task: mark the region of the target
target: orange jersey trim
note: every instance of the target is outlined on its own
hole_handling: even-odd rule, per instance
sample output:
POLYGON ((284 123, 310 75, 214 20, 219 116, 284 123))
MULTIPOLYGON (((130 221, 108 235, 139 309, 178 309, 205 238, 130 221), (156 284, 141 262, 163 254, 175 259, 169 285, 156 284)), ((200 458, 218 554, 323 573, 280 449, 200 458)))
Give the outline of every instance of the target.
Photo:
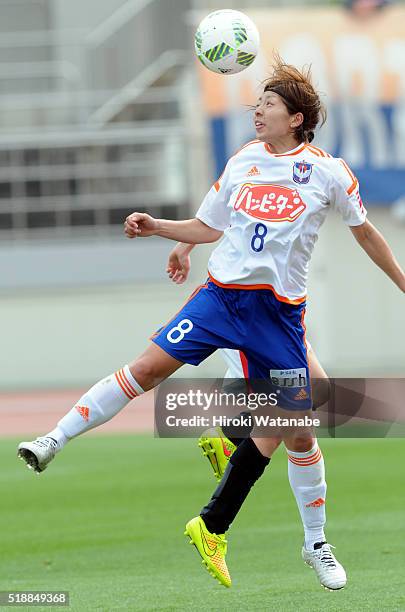
POLYGON ((304 331, 304 343, 306 351, 306 355, 308 367, 309 367, 308 349, 307 338, 307 331, 305 323, 305 320, 306 308, 304 308, 301 314, 301 325, 304 331))
POLYGON ((314 155, 318 157, 324 157, 321 154, 315 151, 308 147, 307 146, 307 150, 314 155))
POLYGON ((247 382, 247 388, 249 393, 253 392, 253 389, 249 381, 249 373, 248 360, 245 354, 240 350, 239 352, 243 373, 244 378, 247 382))
POLYGON ((332 156, 328 153, 322 149, 319 148, 309 144, 306 147, 309 151, 318 156, 322 157, 331 158, 332 156))
POLYGON ((351 193, 355 190, 358 185, 358 181, 357 178, 347 190, 347 195, 351 195, 351 193))
POLYGON ((297 155, 306 149, 316 156, 320 157, 329 158, 333 158, 330 154, 323 150, 319 148, 309 144, 305 144, 294 152, 288 153, 277 154, 272 152, 270 147, 268 143, 265 143, 265 148, 272 156, 276 157, 289 156, 293 156, 297 155))
POLYGON ((247 147, 253 144, 257 144, 261 142, 259 139, 255 139, 253 140, 248 142, 240 147, 231 157, 234 157, 240 152, 247 147))
MULTIPOLYGON (((228 161, 234 157, 240 152, 247 147, 253 144, 256 144, 262 142, 259 140, 252 140, 254 141, 250 141, 241 147, 230 157, 228 161)), ((216 191, 218 192, 220 188, 220 182, 225 171, 224 169, 224 171, 220 176, 213 186, 216 191)))
POLYGON ((293 156, 297 155, 303 151, 306 147, 307 145, 305 144, 294 152, 288 153, 276 154, 272 152, 270 147, 268 143, 265 143, 265 148, 269 154, 275 157, 289 156, 293 156))
POLYGON ((352 184, 346 191, 349 196, 355 189, 358 185, 358 181, 356 177, 350 169, 349 167, 343 159, 339 160, 349 175, 352 181, 352 184))
POLYGON ((271 284, 244 285, 242 284, 228 284, 222 283, 218 281, 208 272, 209 277, 211 281, 218 286, 222 288, 229 289, 252 290, 269 290, 273 292, 278 301, 279 301, 293 305, 297 305, 301 304, 306 301, 306 296, 292 300, 286 297, 279 295, 271 284))
POLYGON ((248 371, 248 361, 245 355, 242 351, 239 351, 240 359, 242 367, 244 378, 247 379, 249 378, 248 371))

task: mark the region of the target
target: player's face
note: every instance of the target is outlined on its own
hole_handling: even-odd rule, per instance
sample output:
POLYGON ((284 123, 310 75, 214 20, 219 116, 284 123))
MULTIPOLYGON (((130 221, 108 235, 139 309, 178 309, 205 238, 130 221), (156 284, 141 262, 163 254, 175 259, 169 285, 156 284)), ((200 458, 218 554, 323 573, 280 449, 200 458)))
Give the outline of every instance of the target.
POLYGON ((278 140, 290 136, 294 131, 291 125, 292 121, 292 117, 289 113, 285 104, 280 96, 273 92, 264 92, 257 102, 254 115, 254 120, 256 132, 256 138, 262 141, 271 143, 274 140, 278 140))

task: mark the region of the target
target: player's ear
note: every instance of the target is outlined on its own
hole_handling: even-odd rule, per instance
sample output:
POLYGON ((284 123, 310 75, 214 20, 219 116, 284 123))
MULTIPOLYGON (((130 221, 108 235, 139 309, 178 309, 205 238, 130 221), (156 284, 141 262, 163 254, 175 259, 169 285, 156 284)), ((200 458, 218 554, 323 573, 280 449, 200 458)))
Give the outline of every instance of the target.
POLYGON ((292 128, 296 128, 303 124, 304 118, 303 114, 300 112, 291 116, 290 123, 290 127, 292 128))

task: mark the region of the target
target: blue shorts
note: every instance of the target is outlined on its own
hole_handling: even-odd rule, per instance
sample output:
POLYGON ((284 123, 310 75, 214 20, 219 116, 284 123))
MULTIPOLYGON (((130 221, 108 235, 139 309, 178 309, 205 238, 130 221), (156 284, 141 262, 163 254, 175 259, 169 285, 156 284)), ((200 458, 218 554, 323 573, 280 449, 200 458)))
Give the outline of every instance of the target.
POLYGON ((156 332, 151 339, 166 352, 181 362, 195 365, 199 364, 219 348, 227 348, 241 350, 246 358, 247 368, 246 376, 250 379, 266 379, 278 393, 283 392, 283 407, 301 410, 305 410, 311 407, 311 393, 304 324, 305 303, 295 305, 279 301, 270 289, 248 290, 222 288, 210 280, 206 284, 196 289, 183 307, 170 322, 156 332))

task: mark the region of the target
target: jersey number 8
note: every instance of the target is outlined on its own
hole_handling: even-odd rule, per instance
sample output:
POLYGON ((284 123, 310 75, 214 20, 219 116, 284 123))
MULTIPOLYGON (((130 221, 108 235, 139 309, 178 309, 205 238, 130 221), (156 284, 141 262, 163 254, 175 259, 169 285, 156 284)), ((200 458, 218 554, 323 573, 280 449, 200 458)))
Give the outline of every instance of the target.
POLYGON ((254 252, 261 252, 264 247, 264 239, 268 232, 267 228, 263 223, 258 223, 255 227, 255 231, 252 238, 251 243, 251 247, 254 252))

